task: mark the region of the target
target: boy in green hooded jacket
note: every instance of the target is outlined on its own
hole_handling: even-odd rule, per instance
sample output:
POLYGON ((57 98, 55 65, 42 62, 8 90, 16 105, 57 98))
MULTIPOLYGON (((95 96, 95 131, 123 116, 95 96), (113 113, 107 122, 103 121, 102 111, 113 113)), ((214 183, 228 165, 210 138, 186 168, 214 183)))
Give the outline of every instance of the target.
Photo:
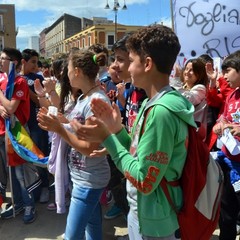
MULTIPOLYGON (((177 180, 181 177, 187 154, 188 138, 188 125, 195 126, 193 116, 194 108, 191 103, 180 94, 169 86, 169 76, 177 56, 180 50, 180 45, 177 37, 171 29, 165 26, 156 24, 143 28, 129 38, 127 42, 127 47, 129 51, 130 65, 128 70, 131 75, 133 85, 140 88, 144 89, 148 97, 143 103, 133 127, 131 135, 129 135, 121 124, 121 120, 119 110, 114 103, 112 108, 102 101, 98 99, 92 99, 92 109, 95 115, 92 119, 97 124, 90 126, 84 126, 74 120, 71 124, 80 139, 102 142, 103 146, 106 147, 114 162, 118 168, 126 177, 128 181, 127 189, 130 208, 128 216, 128 230, 130 239, 159 239, 170 240, 179 239, 178 232, 179 227, 176 213, 169 203, 163 191, 159 185, 164 176, 168 181, 173 181, 177 180)), ((182 192, 180 187, 169 187, 169 191, 176 207, 181 208, 182 204, 182 192)))

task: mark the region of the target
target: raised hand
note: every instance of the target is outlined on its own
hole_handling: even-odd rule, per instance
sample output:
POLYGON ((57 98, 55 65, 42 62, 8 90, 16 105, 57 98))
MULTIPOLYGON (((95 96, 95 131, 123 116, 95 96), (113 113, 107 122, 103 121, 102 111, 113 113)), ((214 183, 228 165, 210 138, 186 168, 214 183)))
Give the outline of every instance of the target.
POLYGON ((119 132, 122 128, 122 123, 121 114, 119 109, 117 105, 113 102, 111 107, 107 102, 106 102, 100 99, 92 99, 91 104, 91 108, 96 118, 101 120, 107 127, 111 133, 115 133, 119 132))
POLYGON ((239 136, 240 138, 240 124, 225 124, 224 128, 225 126, 225 128, 229 128, 231 133, 232 133, 233 136, 239 136))
POLYGON ((37 119, 39 123, 39 127, 43 129, 43 130, 50 131, 58 133, 63 129, 63 127, 57 116, 55 116, 51 114, 48 115, 48 110, 44 107, 42 107, 39 111, 37 115, 37 119))
POLYGON ((36 79, 34 82, 34 89, 37 95, 40 96, 44 96, 46 92, 39 79, 36 79))
POLYGON ((54 79, 49 78, 45 78, 43 82, 43 85, 45 89, 46 93, 50 93, 50 92, 55 90, 56 84, 56 80, 54 79))
POLYGON ((70 123, 72 129, 75 133, 78 138, 78 139, 90 142, 96 142, 101 143, 111 134, 107 127, 101 120, 96 118, 97 117, 91 117, 87 120, 91 122, 91 125, 86 125, 82 124, 75 119, 73 119, 70 123))
POLYGON ((212 64, 209 62, 207 63, 206 63, 205 67, 206 71, 209 81, 209 87, 212 88, 216 87, 216 83, 218 76, 218 71, 217 67, 214 71, 212 64))

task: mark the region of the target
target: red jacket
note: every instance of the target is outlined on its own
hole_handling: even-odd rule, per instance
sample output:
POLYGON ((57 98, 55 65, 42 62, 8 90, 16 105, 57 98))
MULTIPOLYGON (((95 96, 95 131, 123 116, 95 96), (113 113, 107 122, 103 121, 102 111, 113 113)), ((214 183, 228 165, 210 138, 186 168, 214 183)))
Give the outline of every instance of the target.
MULTIPOLYGON (((230 88, 228 84, 224 78, 222 77, 221 76, 218 80, 219 84, 219 89, 215 88, 212 88, 208 90, 207 95, 207 104, 212 107, 219 108, 219 116, 223 113, 225 104, 227 97, 235 90, 231 88, 230 88)), ((212 149, 217 140, 217 136, 212 130, 211 132, 207 137, 206 142, 210 150, 212 149)))

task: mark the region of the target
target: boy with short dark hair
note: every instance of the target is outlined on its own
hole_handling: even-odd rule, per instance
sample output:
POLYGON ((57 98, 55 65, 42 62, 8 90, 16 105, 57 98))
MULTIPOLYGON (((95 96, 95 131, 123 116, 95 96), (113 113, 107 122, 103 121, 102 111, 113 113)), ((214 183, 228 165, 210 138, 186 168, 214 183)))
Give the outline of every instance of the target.
MULTIPOLYGON (((240 176, 240 153, 234 153, 229 151, 227 147, 224 144, 221 150, 222 151, 218 151, 218 156, 216 160, 219 162, 224 174, 224 188, 222 197, 221 202, 221 211, 219 223, 220 231, 219 240, 231 240, 236 238, 236 226, 239 210, 240 212, 240 190, 239 186, 240 176)), ((213 131, 220 137, 222 136, 224 130, 228 128, 229 130, 236 140, 240 141, 240 71, 240 52, 236 51, 228 56, 223 62, 222 66, 223 76, 230 86, 234 91, 230 93, 226 100, 223 113, 218 120, 216 125, 213 127, 213 131)))
MULTIPOLYGON (((0 64, 2 72, 6 74, 6 76, 0 83, 0 104, 1 102, 0 111, 0 136, 2 144, 1 143, 2 160, 6 160, 5 139, 5 133, 6 129, 5 124, 5 119, 10 118, 13 114, 17 117, 21 124, 25 127, 29 118, 30 112, 30 106, 29 89, 26 81, 24 77, 17 75, 17 71, 21 64, 21 59, 22 57, 21 52, 13 48, 4 48, 1 53, 0 64), (8 78, 10 62, 12 60, 15 64, 15 76, 13 93, 11 99, 7 99, 4 94, 8 83, 8 78)), ((35 211, 35 207, 34 198, 32 192, 33 189, 29 190, 29 185, 27 185, 26 171, 28 171, 27 162, 19 157, 15 152, 8 152, 8 165, 11 166, 12 173, 13 191, 15 215, 16 214, 20 213, 24 208, 25 210, 23 218, 24 223, 30 223, 34 221, 36 217, 35 211)), ((13 217, 13 207, 11 204, 7 204, 6 208, 1 214, 1 218, 5 219, 13 217)))
MULTIPOLYGON (((30 99, 30 117, 28 122, 29 132, 30 130, 30 135, 33 141, 46 157, 49 155, 49 149, 48 132, 43 130, 38 126, 37 117, 37 113, 40 107, 39 100, 34 88, 34 83, 36 79, 39 79, 41 83, 44 79, 42 75, 36 74, 36 70, 38 69, 38 65, 39 55, 34 49, 24 49, 22 52, 22 69, 21 73, 26 79, 27 83, 29 87, 30 99)), ((47 168, 37 167, 41 177, 42 181, 41 188, 40 203, 45 203, 49 201, 49 174, 47 168)))
MULTIPOLYGON (((178 54, 180 50, 180 45, 177 37, 171 29, 165 26, 156 24, 143 28, 129 38, 127 42, 127 47, 129 52, 130 64, 128 70, 131 75, 133 86, 144 89, 148 98, 144 101, 134 124, 131 135, 127 134, 126 130, 122 127, 119 110, 114 104, 112 109, 103 102, 97 99, 92 99, 92 109, 96 118, 91 118, 95 122, 95 126, 88 127, 80 124, 75 120, 71 124, 80 139, 93 139, 102 143, 107 149, 118 169, 124 174, 128 181, 127 188, 130 210, 128 216, 128 230, 130 239, 143 239, 145 240, 156 239, 172 240, 181 238, 178 234, 179 226, 176 213, 168 201, 160 185, 161 180, 165 177, 168 181, 174 181, 180 179, 187 155, 188 125, 196 127, 193 116, 194 108, 192 104, 179 93, 169 86, 169 77, 178 54)), ((182 205, 182 189, 178 186, 175 187, 169 186, 169 191, 174 203, 176 207, 180 209, 182 205)))

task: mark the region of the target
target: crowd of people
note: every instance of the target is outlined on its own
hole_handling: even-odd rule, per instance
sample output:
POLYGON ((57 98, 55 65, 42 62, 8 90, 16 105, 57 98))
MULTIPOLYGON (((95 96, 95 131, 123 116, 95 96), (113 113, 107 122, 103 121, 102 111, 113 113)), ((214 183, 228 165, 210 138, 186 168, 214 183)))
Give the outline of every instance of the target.
MULTIPOLYGON (((23 212, 23 222, 27 224, 36 221, 36 202, 47 203, 47 210, 54 210, 59 214, 68 212, 66 227, 64 231, 64 239, 102 240, 102 204, 115 200, 103 218, 112 219, 122 215, 126 218, 128 230, 128 239, 133 240, 174 240, 181 239, 176 212, 166 198, 160 184, 163 177, 170 181, 175 181, 181 178, 188 150, 187 144, 189 124, 197 129, 211 152, 215 152, 215 159, 219 163, 224 174, 224 185, 219 222, 220 240, 235 240, 240 220, 240 187, 240 51, 233 52, 224 59, 221 70, 214 67, 212 58, 207 53, 187 60, 182 68, 175 63, 181 47, 177 36, 169 27, 155 24, 142 28, 138 32, 126 34, 114 44, 110 52, 102 44, 95 44, 84 50, 74 48, 67 54, 63 54, 49 64, 42 64, 38 53, 32 49, 26 49, 21 52, 13 48, 5 48, 1 51, 0 64, 0 205, 4 202, 9 178, 11 179, 13 201, 7 204, 1 212, 1 219, 7 219, 23 212), (48 164, 44 166, 35 165, 18 156, 11 147, 6 131, 6 121, 8 119, 17 118, 40 150, 48 159, 48 164), (6 97, 10 63, 15 65, 15 80, 11 98, 6 97), (55 202, 49 202, 49 190, 54 186, 55 202), (223 136, 232 137, 235 145, 224 142, 223 136), (54 107, 58 110, 56 116, 49 111, 49 107, 54 107), (164 103, 168 108, 157 103, 164 103)), ((183 204, 181 188, 169 186, 170 194, 175 206, 180 210, 183 204)))

